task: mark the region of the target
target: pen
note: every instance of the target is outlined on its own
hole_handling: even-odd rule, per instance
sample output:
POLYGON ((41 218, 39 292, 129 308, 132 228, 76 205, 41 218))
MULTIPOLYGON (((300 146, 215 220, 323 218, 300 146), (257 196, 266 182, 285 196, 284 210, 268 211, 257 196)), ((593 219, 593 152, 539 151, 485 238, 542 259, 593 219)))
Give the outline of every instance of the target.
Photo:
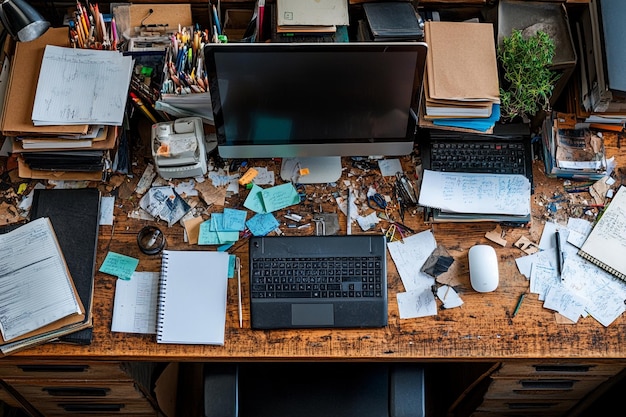
POLYGON ((348 187, 347 192, 347 203, 346 208, 347 218, 346 233, 347 235, 351 235, 351 214, 350 210, 351 202, 351 194, 350 187, 348 187))
POLYGON ((512 315, 512 317, 515 317, 517 314, 525 297, 525 293, 522 293, 520 296, 516 306, 512 315))
POLYGON ((561 249, 561 244, 560 233, 558 229, 555 232, 556 251, 557 253, 557 271, 559 275, 560 276, 562 272, 563 262, 563 257, 561 249))
POLYGON ((243 327, 242 306, 241 284, 241 265, 240 258, 236 257, 237 278, 238 280, 238 307, 239 323, 241 329, 243 327))

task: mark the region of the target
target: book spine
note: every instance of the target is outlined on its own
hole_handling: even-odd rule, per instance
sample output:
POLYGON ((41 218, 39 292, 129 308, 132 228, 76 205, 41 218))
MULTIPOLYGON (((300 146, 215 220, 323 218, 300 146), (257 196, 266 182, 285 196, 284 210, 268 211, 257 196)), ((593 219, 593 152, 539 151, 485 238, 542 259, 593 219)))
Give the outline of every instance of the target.
POLYGON ((578 250, 578 254, 586 260, 592 263, 606 271, 611 274, 624 281, 626 281, 626 275, 604 263, 592 256, 582 250, 578 250))
POLYGON ((166 297, 167 283, 169 260, 167 251, 163 251, 161 263, 161 269, 158 288, 157 309, 156 339, 159 344, 162 340, 163 330, 163 324, 165 317, 165 301, 166 297))

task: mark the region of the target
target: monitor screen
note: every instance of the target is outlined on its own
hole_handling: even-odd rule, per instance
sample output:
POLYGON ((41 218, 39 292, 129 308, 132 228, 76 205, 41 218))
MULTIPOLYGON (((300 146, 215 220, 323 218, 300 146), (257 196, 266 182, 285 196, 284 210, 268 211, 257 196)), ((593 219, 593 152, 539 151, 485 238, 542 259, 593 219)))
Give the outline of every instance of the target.
POLYGON ((372 42, 368 43, 344 43, 294 44, 267 43, 251 44, 209 44, 204 51, 220 156, 224 158, 260 158, 275 157, 286 158, 302 168, 312 168, 304 165, 330 157, 382 155, 404 155, 412 152, 427 48, 424 42, 404 42, 392 43, 372 42))

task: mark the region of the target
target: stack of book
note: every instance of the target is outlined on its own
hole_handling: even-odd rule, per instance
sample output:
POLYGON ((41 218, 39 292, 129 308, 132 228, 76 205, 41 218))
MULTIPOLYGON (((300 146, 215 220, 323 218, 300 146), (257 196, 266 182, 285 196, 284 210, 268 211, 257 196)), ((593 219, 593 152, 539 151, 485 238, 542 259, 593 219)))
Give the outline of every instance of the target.
POLYGON ((495 124, 499 119, 499 83, 493 24, 489 23, 478 23, 433 21, 425 23, 424 38, 429 48, 427 59, 424 87, 424 99, 420 118, 422 127, 438 127, 491 133, 495 124))
POLYGON ((2 134, 13 141, 13 153, 18 154, 18 175, 23 178, 67 180, 101 180, 111 167, 112 155, 115 151, 125 109, 132 68, 132 59, 114 51, 77 49, 70 47, 67 28, 56 28, 49 30, 35 41, 16 43, 11 63, 7 88, 4 99, 1 126, 2 134))

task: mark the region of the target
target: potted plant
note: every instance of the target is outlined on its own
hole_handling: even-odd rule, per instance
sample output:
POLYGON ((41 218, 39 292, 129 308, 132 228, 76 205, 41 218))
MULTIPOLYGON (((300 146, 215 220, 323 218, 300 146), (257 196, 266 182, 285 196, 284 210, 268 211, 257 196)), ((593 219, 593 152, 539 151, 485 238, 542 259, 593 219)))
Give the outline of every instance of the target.
POLYGON ((561 74, 550 69, 555 53, 555 44, 548 34, 540 30, 531 35, 525 36, 520 30, 514 29, 509 37, 505 37, 497 49, 497 55, 501 70, 502 81, 500 89, 501 111, 501 121, 512 121, 520 118, 527 124, 539 111, 550 111, 550 99, 556 82, 561 74))

